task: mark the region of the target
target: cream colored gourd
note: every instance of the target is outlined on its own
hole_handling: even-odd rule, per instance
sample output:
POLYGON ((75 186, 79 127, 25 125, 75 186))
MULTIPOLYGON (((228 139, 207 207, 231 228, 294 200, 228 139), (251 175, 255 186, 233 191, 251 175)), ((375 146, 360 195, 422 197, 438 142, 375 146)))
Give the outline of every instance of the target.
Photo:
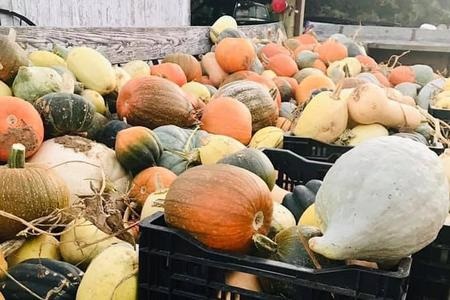
POLYGON ((358 59, 357 59, 353 57, 349 57, 342 60, 331 63, 327 69, 327 75, 330 76, 337 70, 338 70, 349 77, 354 77, 361 73, 362 68, 361 64, 358 59), (346 74, 346 68, 348 68, 348 74, 346 74))
POLYGON ((70 223, 68 226, 69 230, 65 231, 60 238, 60 250, 63 260, 74 265, 88 266, 92 260, 101 252, 108 247, 122 241, 115 237, 111 237, 102 231, 89 221, 82 218, 78 218, 70 223))
POLYGON ((94 193, 91 188, 91 184, 99 190, 103 179, 102 170, 108 184, 113 186, 120 193, 126 193, 128 189, 131 180, 130 176, 127 172, 120 164, 117 159, 114 151, 102 144, 81 137, 71 136, 64 136, 45 141, 41 146, 37 153, 30 159, 30 162, 48 165, 65 181, 71 193, 71 203, 79 199, 77 195, 93 195, 94 193))
POLYGON ((211 95, 207 87, 201 83, 195 82, 192 81, 187 83, 182 86, 182 89, 187 93, 191 95, 197 99, 205 103, 208 103, 211 97, 211 95))
POLYGON ((0 80, 0 96, 12 96, 12 91, 9 87, 9 86, 4 83, 4 82, 0 80))
POLYGON ((59 247, 59 241, 54 237, 47 234, 43 234, 35 237, 28 238, 22 246, 14 252, 7 257, 7 261, 10 268, 28 259, 37 258, 47 258, 56 260, 60 260, 61 258, 59 247))
POLYGON ((229 155, 239 151, 246 148, 243 144, 236 140, 230 137, 221 135, 215 135, 209 134, 207 143, 199 149, 200 159, 203 165, 207 165, 214 164, 221 159, 229 155))
POLYGON ((66 62, 69 69, 76 77, 80 82, 84 84, 86 88, 92 89, 103 95, 107 94, 115 90, 116 86, 116 74, 110 62, 100 53, 92 48, 84 47, 75 47, 69 51, 66 58, 66 62))
POLYGON ((122 66, 123 69, 130 75, 132 79, 143 76, 149 76, 150 74, 150 66, 145 62, 141 60, 135 60, 129 62, 122 66))
POLYGON ((299 118, 293 130, 293 134, 297 136, 310 138, 327 143, 331 143, 337 140, 347 127, 348 119, 347 101, 340 99, 339 90, 335 92, 325 91, 318 94, 309 102, 299 118))
POLYGON ((96 91, 89 89, 85 89, 80 95, 94 105, 96 112, 100 113, 101 114, 105 114, 106 110, 106 104, 104 99, 102 95, 96 91))
POLYGON ((218 41, 218 38, 221 32, 227 29, 237 29, 238 27, 236 20, 233 17, 225 15, 216 20, 215 22, 210 29, 210 37, 212 42, 215 43, 218 41))
POLYGON ((263 71, 261 75, 266 78, 271 80, 275 78, 276 76, 277 78, 277 74, 274 71, 270 70, 266 70, 264 71, 263 71))
POLYGON ((389 134, 388 130, 382 125, 378 124, 371 124, 369 125, 358 125, 351 129, 350 132, 350 137, 348 143, 349 146, 355 146, 373 138, 384 136, 388 136, 389 134))
POLYGON ((41 50, 31 52, 28 56, 28 58, 33 66, 44 67, 51 67, 58 66, 67 67, 67 64, 63 58, 49 51, 41 50))
POLYGON ((141 221, 146 218, 159 211, 164 212, 164 210, 163 203, 169 189, 161 189, 163 190, 158 190, 148 196, 146 200, 142 209, 140 219, 141 221))
POLYGON ((321 223, 322 237, 316 237, 309 240, 309 245, 312 250, 329 258, 339 260, 358 259, 376 262, 394 262, 419 251, 434 240, 443 225, 450 207, 449 196, 449 188, 443 166, 437 155, 421 143, 395 136, 374 138, 358 146, 341 156, 327 173, 317 194, 315 202, 316 213, 321 223))
POLYGON ((269 231, 270 236, 275 236, 278 232, 296 225, 296 221, 295 218, 291 212, 287 208, 276 201, 274 201, 273 206, 272 222, 270 228, 270 233, 269 231))
POLYGON ((367 83, 356 88, 348 99, 348 108, 351 119, 360 124, 371 124, 378 123, 387 127, 398 128, 407 127, 413 129, 417 128, 424 120, 424 118, 416 108, 409 105, 406 105, 389 99, 384 89, 374 84, 367 83))
POLYGON ((103 300, 109 300, 113 299, 122 300, 137 300, 137 280, 131 278, 136 276, 138 268, 138 260, 137 253, 130 244, 120 243, 119 244, 108 247, 97 256, 93 260, 87 269, 83 277, 77 292, 76 300, 84 300, 88 299, 103 300))
POLYGON ((123 69, 123 68, 116 66, 113 67, 116 77, 116 84, 115 91, 118 93, 120 90, 126 83, 132 79, 130 74, 123 69))
POLYGON ((253 136, 248 146, 251 148, 259 149, 266 148, 282 148, 283 144, 284 132, 283 130, 277 127, 273 126, 269 126, 261 129, 256 132, 253 136))
POLYGON ((14 80, 12 87, 12 90, 15 96, 32 103, 39 98, 49 93, 62 91, 63 87, 63 79, 60 74, 51 68, 45 67, 20 67, 17 75, 14 80))

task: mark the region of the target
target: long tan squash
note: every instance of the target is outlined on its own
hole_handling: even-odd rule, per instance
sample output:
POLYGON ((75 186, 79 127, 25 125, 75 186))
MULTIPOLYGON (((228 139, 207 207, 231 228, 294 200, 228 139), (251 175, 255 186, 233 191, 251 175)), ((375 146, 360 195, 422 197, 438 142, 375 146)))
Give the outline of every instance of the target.
POLYGON ((387 96, 386 92, 383 88, 371 83, 367 83, 356 88, 348 99, 348 106, 351 119, 360 124, 371 124, 378 123, 386 126, 387 127, 398 128, 407 127, 413 129, 417 128, 425 119, 415 107, 390 100, 387 96))

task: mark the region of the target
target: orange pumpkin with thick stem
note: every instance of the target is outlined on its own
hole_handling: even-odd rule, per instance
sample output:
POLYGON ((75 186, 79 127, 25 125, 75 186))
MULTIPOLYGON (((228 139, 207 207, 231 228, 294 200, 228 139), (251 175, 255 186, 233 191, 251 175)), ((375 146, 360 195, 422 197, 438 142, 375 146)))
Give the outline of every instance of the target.
POLYGON ((284 54, 289 56, 292 53, 287 49, 285 48, 281 45, 274 43, 269 43, 262 47, 260 51, 260 57, 265 57, 269 58, 275 55, 280 54, 284 54))
POLYGON ((202 70, 200 62, 193 56, 188 54, 182 53, 175 53, 167 55, 163 60, 163 63, 167 63, 169 62, 174 63, 179 65, 185 74, 188 82, 200 79, 202 75, 202 70))
POLYGON ((32 156, 39 148, 43 141, 44 135, 44 129, 43 122, 39 114, 32 104, 19 98, 7 96, 0 96, 0 161, 6 162, 11 148, 13 144, 20 143, 24 145, 26 149, 26 157, 32 156))
POLYGON ((218 63, 225 72, 230 73, 245 70, 249 70, 256 56, 256 53, 253 46, 250 41, 243 38, 226 38, 218 43, 215 51, 216 59, 218 63))
POLYGON ((391 71, 388 78, 389 82, 394 86, 395 86, 401 83, 408 82, 414 83, 416 80, 416 78, 414 70, 409 66, 398 66, 391 70, 391 71))
POLYGON ((333 62, 344 59, 344 58, 348 57, 348 51, 346 47, 341 43, 333 39, 329 39, 322 43, 323 44, 318 44, 314 49, 315 52, 319 54, 319 58, 326 64, 330 64, 333 62))
POLYGON ((140 206, 143 206, 148 196, 154 192, 159 189, 165 188, 169 188, 170 186, 177 177, 177 175, 171 171, 165 168, 161 167, 151 167, 146 169, 145 169, 136 175, 133 179, 131 188, 129 194, 130 198, 134 199, 140 206))
POLYGON ((324 75, 310 75, 301 81, 298 87, 295 92, 295 97, 299 105, 307 101, 315 90, 323 89, 327 89, 334 90, 335 88, 335 84, 331 79, 324 75))
POLYGON ((285 76, 290 77, 294 75, 298 71, 298 67, 296 63, 292 57, 286 54, 280 53, 281 54, 276 54, 270 57, 265 57, 263 54, 262 61, 265 68, 273 71, 279 76, 285 76))
POLYGON ((151 75, 158 76, 169 80, 175 83, 180 86, 181 86, 187 83, 187 79, 185 74, 183 70, 178 64, 172 63, 163 63, 161 64, 152 66, 151 69, 151 75))
POLYGON ((201 121, 202 123, 201 128, 209 133, 223 135, 231 137, 246 145, 250 142, 252 135, 252 117, 250 112, 246 105, 230 97, 220 97, 209 102, 204 109, 201 121))
POLYGON ((246 253, 252 248, 252 238, 255 233, 267 234, 272 220, 273 206, 269 189, 264 181, 256 175, 242 168, 224 164, 216 164, 214 165, 200 166, 189 169, 183 173, 173 182, 165 199, 164 207, 166 223, 170 226, 181 229, 187 232, 210 248, 233 252, 246 253))

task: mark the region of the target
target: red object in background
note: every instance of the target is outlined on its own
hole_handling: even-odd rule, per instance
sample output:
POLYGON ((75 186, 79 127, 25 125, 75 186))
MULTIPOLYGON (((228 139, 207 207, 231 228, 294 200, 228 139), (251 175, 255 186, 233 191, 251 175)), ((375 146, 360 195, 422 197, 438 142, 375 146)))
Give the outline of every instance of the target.
POLYGON ((272 0, 272 10, 276 13, 282 13, 286 10, 288 6, 288 2, 285 0, 272 0))

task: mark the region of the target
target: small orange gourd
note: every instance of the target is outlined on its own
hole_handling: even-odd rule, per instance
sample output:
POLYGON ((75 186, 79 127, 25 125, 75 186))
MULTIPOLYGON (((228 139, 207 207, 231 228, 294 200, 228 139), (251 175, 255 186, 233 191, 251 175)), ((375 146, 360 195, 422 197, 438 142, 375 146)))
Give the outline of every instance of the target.
POLYGON ((249 70, 253 62, 256 57, 256 53, 252 44, 247 40, 243 38, 226 38, 221 41, 218 44, 215 51, 216 59, 219 64, 224 71, 228 73, 231 73, 243 70, 249 70))
POLYGON ((181 86, 187 83, 187 79, 185 74, 183 70, 178 64, 172 63, 163 63, 161 64, 152 66, 151 69, 151 75, 158 76, 169 80, 175 83, 180 86, 181 86))

